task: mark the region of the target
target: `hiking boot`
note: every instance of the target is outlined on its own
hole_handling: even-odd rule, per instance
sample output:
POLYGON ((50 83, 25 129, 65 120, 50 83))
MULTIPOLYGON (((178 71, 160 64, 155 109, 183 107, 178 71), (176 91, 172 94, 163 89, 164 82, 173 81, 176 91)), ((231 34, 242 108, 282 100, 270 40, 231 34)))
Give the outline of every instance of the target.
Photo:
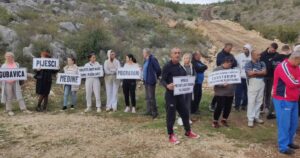
POLYGON ((67 110, 67 106, 63 106, 62 111, 63 111, 67 110))
POLYGON ((197 134, 191 131, 186 132, 185 134, 188 138, 195 139, 199 138, 200 136, 197 134))
POLYGON ((276 119, 276 115, 272 114, 268 114, 270 115, 267 115, 267 119, 270 119, 268 120, 272 119, 276 119))
POLYGON ((219 128, 220 126, 218 122, 219 121, 213 121, 212 126, 214 128, 219 128))
POLYGON ((74 104, 73 106, 72 104, 70 107, 71 110, 74 110, 75 108, 74 104))
POLYGON ((37 113, 38 112, 42 112, 41 104, 40 106, 39 104, 36 108, 37 113))
POLYGON ((176 145, 180 143, 180 141, 176 138, 175 134, 171 134, 169 137, 169 142, 172 144, 176 145))
POLYGON ((293 144, 289 144, 291 145, 287 145, 292 149, 299 149, 300 148, 299 145, 293 144))
POLYGON ((226 127, 230 127, 229 126, 227 122, 227 120, 223 119, 222 121, 221 119, 221 124, 226 127))
POLYGON ((290 149, 285 150, 287 151, 279 152, 286 155, 293 155, 295 153, 294 150, 290 149))

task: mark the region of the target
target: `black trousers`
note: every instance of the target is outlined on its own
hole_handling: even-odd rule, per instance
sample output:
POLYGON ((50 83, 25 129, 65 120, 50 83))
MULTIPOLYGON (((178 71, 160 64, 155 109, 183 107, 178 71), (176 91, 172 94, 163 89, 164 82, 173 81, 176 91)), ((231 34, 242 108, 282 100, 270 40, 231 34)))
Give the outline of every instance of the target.
POLYGON ((202 84, 195 84, 194 88, 193 92, 194 90, 194 100, 192 101, 191 108, 191 113, 193 114, 199 111, 199 107, 202 96, 202 84))
POLYGON ((223 111, 223 119, 228 119, 228 118, 230 114, 233 100, 233 96, 227 97, 229 96, 214 96, 216 97, 217 107, 216 107, 214 112, 214 116, 213 116, 215 121, 218 121, 223 111))
POLYGON ((128 80, 123 80, 123 85, 122 85, 124 97, 125 98, 125 102, 126 106, 130 106, 130 101, 131 99, 131 103, 132 107, 135 107, 136 105, 136 98, 135 94, 136 88, 136 80, 126 79, 128 80))
POLYGON ((214 96, 211 103, 211 106, 215 107, 217 103, 217 100, 216 96, 214 96))
POLYGON ((191 130, 191 128, 189 122, 189 112, 187 107, 184 102, 184 95, 180 95, 176 96, 173 95, 173 92, 169 91, 168 90, 165 94, 166 108, 167 115, 166 118, 167 126, 167 130, 169 135, 174 133, 173 128, 176 118, 176 111, 177 111, 182 119, 184 127, 187 132, 191 130))

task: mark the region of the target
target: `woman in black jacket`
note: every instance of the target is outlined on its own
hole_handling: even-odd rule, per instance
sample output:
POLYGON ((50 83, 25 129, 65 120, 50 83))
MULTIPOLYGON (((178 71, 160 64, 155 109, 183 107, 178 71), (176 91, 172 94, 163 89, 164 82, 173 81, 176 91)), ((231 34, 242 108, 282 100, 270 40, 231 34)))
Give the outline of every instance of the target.
MULTIPOLYGON (((51 89, 52 79, 52 75, 58 72, 58 70, 40 69, 36 69, 35 71, 36 73, 34 77, 36 80, 36 95, 37 93, 39 97, 38 102, 38 104, 36 108, 36 111, 40 112, 47 111, 48 99, 49 94, 51 89), (43 105, 42 107, 42 103, 43 101, 43 105)), ((41 53, 41 58, 51 58, 49 51, 44 51, 42 52, 41 53)))

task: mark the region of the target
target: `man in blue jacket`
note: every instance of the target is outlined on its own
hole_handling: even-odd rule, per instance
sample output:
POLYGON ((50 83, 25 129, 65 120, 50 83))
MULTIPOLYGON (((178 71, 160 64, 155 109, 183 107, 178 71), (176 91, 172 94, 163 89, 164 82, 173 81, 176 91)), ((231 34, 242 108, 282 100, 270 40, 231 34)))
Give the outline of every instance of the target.
POLYGON ((159 64, 156 58, 151 54, 150 49, 146 48, 144 49, 143 50, 143 54, 145 61, 144 60, 143 71, 143 82, 144 80, 146 98, 147 106, 146 115, 150 115, 155 119, 158 115, 156 100, 155 95, 155 91, 157 80, 161 74, 161 69, 159 64))

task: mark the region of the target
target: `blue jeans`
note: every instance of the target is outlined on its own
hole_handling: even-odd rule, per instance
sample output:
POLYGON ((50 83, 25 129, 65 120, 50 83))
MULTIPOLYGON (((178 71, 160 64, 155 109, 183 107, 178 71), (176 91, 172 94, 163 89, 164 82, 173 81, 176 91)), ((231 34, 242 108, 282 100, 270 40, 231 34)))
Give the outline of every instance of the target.
POLYGON ((64 88, 64 102, 63 106, 67 106, 68 104, 68 99, 71 94, 72 99, 72 103, 71 105, 75 106, 77 102, 77 96, 76 91, 71 91, 71 85, 65 85, 64 88))
POLYGON ((294 138, 295 135, 297 130, 298 124, 298 103, 297 101, 293 102, 281 100, 278 100, 273 98, 273 102, 274 104, 277 117, 278 137, 279 150, 280 152, 284 152, 288 150, 289 149, 288 145, 293 144, 294 138))
POLYGON ((241 83, 237 85, 235 92, 235 108, 239 108, 242 104, 243 107, 246 107, 248 103, 247 90, 247 84, 246 79, 243 79, 242 77, 241 82, 241 83))

